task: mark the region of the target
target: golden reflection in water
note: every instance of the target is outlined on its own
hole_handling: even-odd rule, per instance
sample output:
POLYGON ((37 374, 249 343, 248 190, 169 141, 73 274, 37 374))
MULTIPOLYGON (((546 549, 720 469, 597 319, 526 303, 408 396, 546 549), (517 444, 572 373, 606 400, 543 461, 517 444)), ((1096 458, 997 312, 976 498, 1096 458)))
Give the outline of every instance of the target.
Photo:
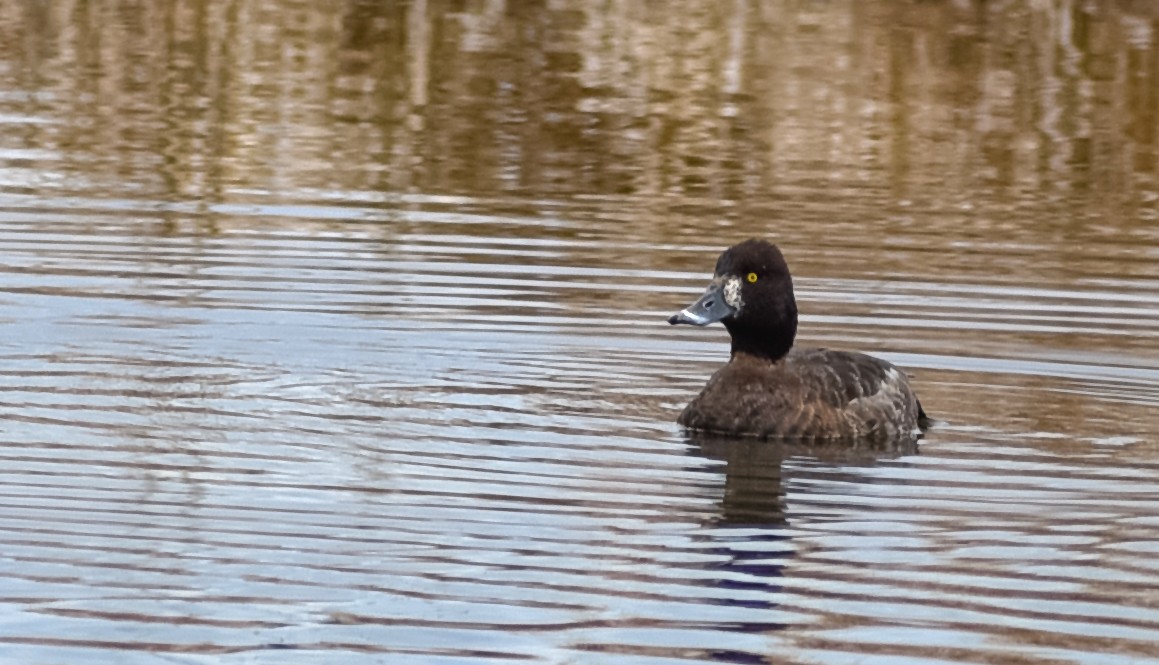
POLYGON ((1155 216, 1159 71, 1155 14, 1148 3, 1063 1, 1031 3, 853 1, 822 3, 692 0, 667 3, 364 1, 287 5, 266 0, 156 3, 0 2, 0 54, 11 86, 3 106, 50 118, 4 140, 5 147, 48 151, 67 184, 162 197, 224 199, 234 190, 332 189, 496 194, 693 196, 725 202, 781 201, 821 189, 879 199, 880 206, 988 209, 993 213, 1065 211, 1123 224, 1155 216))
MULTIPOLYGON (((208 203, 284 197, 288 203, 363 201, 366 193, 470 194, 484 219, 438 227, 460 237, 567 236, 594 230, 625 245, 560 248, 559 265, 708 272, 725 235, 766 234, 780 241, 802 286, 803 343, 857 342, 874 350, 1012 358, 1034 352, 1055 361, 1096 350, 1115 363, 1134 367, 1155 348, 1144 298, 1156 278, 1159 63, 1154 6, 1144 2, 780 2, 685 0, 673 3, 361 1, 288 6, 267 1, 144 3, 25 3, 0 0, 1 151, 0 188, 64 200, 70 196, 208 203), (597 203, 591 216, 561 230, 502 224, 504 212, 546 199, 597 203), (876 280, 853 298, 828 299, 818 276, 876 280), (909 304, 945 296, 948 305, 879 307, 867 298, 889 286, 909 304), (1058 290, 1052 300, 982 291, 992 286, 1058 290), (961 289, 931 293, 931 282, 961 289), (718 232, 720 218, 738 228, 718 232)), ((1108 404, 1049 393, 1036 376, 1009 377, 1003 404, 962 392, 954 380, 941 396, 928 382, 923 391, 950 414, 996 413, 1039 429, 1042 414, 1070 429, 1123 428, 1108 404)), ((552 294, 577 315, 607 309, 598 287, 552 294)), ((615 294, 617 308, 635 313, 663 307, 651 287, 615 294)), ((398 223, 376 225, 383 259, 404 259, 409 250, 390 241, 389 234, 425 228, 398 223)), ((197 235, 214 235, 222 225, 270 223, 266 218, 204 214, 197 235)), ((186 215, 174 214, 173 225, 141 225, 140 233, 172 233, 186 215)), ((321 231, 308 214, 290 220, 308 235, 321 231)), ((179 261, 168 268, 200 279, 196 262, 179 261)), ((504 265, 511 256, 498 251, 475 259, 504 265)), ((143 290, 151 297, 172 287, 162 279, 143 290)), ((171 264, 168 253, 132 267, 171 264)))

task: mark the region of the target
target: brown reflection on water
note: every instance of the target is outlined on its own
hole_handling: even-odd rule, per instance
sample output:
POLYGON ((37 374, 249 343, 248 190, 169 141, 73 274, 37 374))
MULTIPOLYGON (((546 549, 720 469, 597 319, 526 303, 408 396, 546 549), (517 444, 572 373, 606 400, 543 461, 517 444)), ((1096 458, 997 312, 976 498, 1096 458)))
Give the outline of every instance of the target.
POLYGON ((342 2, 293 6, 255 0, 235 3, 0 3, 0 54, 19 88, 4 98, 5 111, 32 110, 52 120, 7 137, 4 148, 48 151, 69 182, 118 191, 132 184, 153 196, 227 198, 232 190, 301 188, 474 193, 709 197, 729 215, 792 213, 794 200, 824 191, 894 210, 910 206, 996 215, 980 232, 1002 232, 1008 216, 1037 211, 1041 230, 1060 233, 1093 217, 1117 229, 1154 219, 1159 73, 1154 16, 1143 3, 840 2, 816 3, 685 0, 672 4, 557 2, 342 2))
MULTIPOLYGON (((267 1, 156 3, 0 2, 0 60, 8 90, 0 99, 1 190, 53 199, 120 198, 148 208, 167 201, 189 205, 129 229, 132 235, 207 238, 287 226, 308 237, 352 224, 313 217, 368 203, 350 216, 373 221, 366 241, 384 262, 414 259, 415 246, 399 245, 397 235, 455 234, 445 253, 424 245, 423 260, 497 265, 514 262, 509 244, 457 255, 463 238, 530 238, 565 241, 527 259, 541 264, 708 274, 714 253, 736 237, 765 234, 781 243, 799 280, 805 343, 855 342, 872 350, 1035 357, 1134 366, 1154 362, 1154 284, 1159 281, 1156 136, 1159 131, 1159 22, 1148 2, 835 2, 817 3, 686 0, 661 6, 630 2, 342 2, 292 6, 267 1), (254 202, 333 206, 281 218, 275 213, 238 215, 213 204, 254 202), (411 203, 404 195, 466 195, 449 203, 411 203), (477 215, 436 224, 413 211, 477 215)), ((153 254, 149 241, 126 255, 125 269, 141 274, 132 296, 206 306, 217 293, 175 287, 212 278, 219 246, 196 240, 153 254)), ((1004 387, 1003 416, 1116 430, 1119 413, 1051 389, 1025 373, 1004 387)), ((663 310, 687 297, 668 292, 660 303, 649 276, 617 277, 630 291, 599 291, 597 277, 551 295, 570 314, 663 310)), ((993 408, 954 383, 934 400, 944 412, 977 415, 993 408)), ((66 257, 40 269, 51 272, 76 261, 66 257)), ((96 237, 111 232, 95 221, 86 229, 96 237)), ((389 307, 364 306, 358 311, 390 315, 389 307)))

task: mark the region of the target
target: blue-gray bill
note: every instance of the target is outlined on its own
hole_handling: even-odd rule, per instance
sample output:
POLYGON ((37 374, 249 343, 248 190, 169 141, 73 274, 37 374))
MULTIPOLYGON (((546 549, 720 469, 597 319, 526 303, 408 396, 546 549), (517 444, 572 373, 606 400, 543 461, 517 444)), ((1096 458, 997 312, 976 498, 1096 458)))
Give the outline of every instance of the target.
POLYGON ((719 321, 735 313, 734 308, 727 304, 721 284, 713 281, 699 299, 679 312, 671 316, 667 322, 673 325, 680 324, 687 324, 703 326, 719 321))

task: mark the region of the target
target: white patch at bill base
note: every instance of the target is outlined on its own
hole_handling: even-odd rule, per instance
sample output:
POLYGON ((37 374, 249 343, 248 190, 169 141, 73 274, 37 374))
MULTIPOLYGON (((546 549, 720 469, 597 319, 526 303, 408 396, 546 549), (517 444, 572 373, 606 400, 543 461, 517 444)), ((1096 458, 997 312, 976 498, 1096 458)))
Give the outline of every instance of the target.
POLYGON ((723 290, 725 302, 735 311, 739 311, 743 304, 741 296, 741 283, 740 279, 736 277, 732 277, 727 280, 724 285, 723 290))

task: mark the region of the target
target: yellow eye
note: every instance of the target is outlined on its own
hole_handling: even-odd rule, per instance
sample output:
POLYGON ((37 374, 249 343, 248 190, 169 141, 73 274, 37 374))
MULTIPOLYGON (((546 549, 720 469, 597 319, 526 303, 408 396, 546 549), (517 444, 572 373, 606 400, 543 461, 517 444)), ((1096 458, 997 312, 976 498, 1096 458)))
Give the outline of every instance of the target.
POLYGON ((749 283, 755 283, 758 279, 758 275, 754 272, 749 272, 746 278, 749 283))

